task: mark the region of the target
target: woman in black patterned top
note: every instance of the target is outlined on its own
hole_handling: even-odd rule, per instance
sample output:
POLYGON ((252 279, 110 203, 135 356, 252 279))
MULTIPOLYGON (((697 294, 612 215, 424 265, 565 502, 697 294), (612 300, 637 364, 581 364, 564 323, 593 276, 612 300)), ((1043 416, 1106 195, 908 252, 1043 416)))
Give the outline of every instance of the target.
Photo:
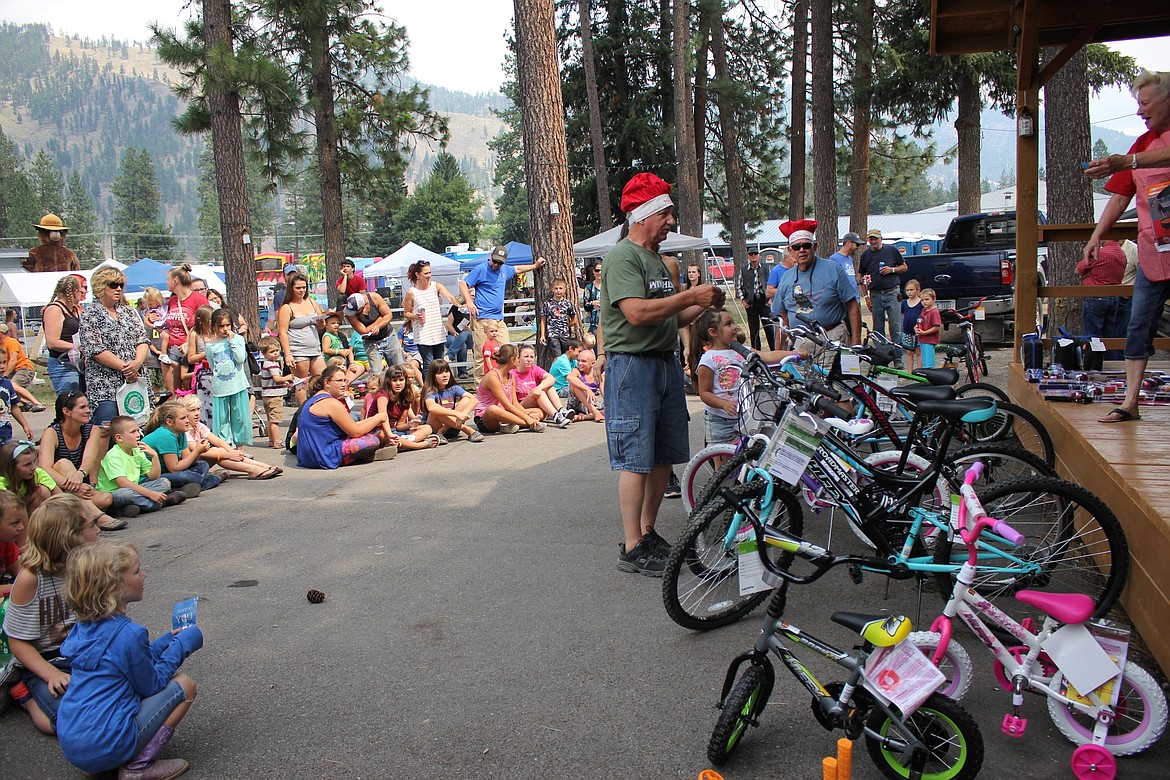
POLYGON ((126 278, 120 270, 107 267, 96 271, 90 279, 94 301, 82 314, 80 331, 82 352, 85 358, 85 375, 87 396, 93 409, 92 422, 100 427, 117 415, 115 396, 124 383, 146 378, 145 361, 149 351, 149 343, 144 326, 137 312, 124 301, 123 294, 126 278))

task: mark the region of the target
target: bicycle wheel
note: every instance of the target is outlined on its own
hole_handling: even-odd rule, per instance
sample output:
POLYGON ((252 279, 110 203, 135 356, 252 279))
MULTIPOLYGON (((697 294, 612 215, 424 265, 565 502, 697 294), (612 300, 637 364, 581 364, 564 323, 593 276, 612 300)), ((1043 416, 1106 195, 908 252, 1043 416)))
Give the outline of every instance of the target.
MULTIPOLYGON (((1080 593, 1093 598, 1097 606, 1092 617, 1101 619, 1118 600, 1129 572, 1129 548, 1118 519, 1102 501, 1079 486, 1060 479, 1033 477, 999 483, 978 491, 988 515, 1006 522, 1026 538, 1018 549, 985 533, 980 542, 990 546, 980 552, 979 569, 972 587, 1018 621, 1026 617, 1038 617, 1032 609, 1008 596, 1024 588, 1059 593, 1080 593), (997 556, 996 549, 1023 562, 1014 565, 1009 558, 997 556)), ((967 548, 958 536, 942 535, 935 547, 934 563, 954 566, 953 572, 936 574, 941 596, 948 599, 953 586, 953 575, 968 558, 967 548)))
POLYGON ((873 762, 884 775, 894 780, 905 780, 911 773, 911 757, 908 753, 894 752, 884 745, 884 737, 903 741, 910 736, 903 732, 903 728, 927 746, 928 756, 921 776, 922 780, 967 780, 976 776, 982 765, 984 754, 983 739, 977 723, 962 707, 950 699, 935 692, 900 725, 876 707, 867 720, 865 738, 867 749, 873 762))
POLYGON ((737 453, 735 444, 720 443, 707 446, 694 455, 686 465, 682 478, 682 499, 687 515, 691 514, 695 506, 701 506, 718 488, 720 484, 731 481, 738 472, 740 467, 749 460, 750 452, 756 452, 756 458, 763 448, 763 443, 753 440, 743 452, 737 453), (711 481, 717 474, 721 477, 716 481, 711 481))
MULTIPOLYGON (((947 649, 937 666, 946 678, 946 683, 936 692, 957 701, 961 700, 969 690, 973 673, 973 665, 967 650, 953 638, 948 643, 947 649)), ((933 660, 933 656, 938 646, 940 635, 929 631, 916 631, 908 635, 907 640, 933 660)))
POLYGON ((725 700, 708 744, 707 753, 709 760, 716 765, 724 764, 740 742, 749 725, 757 726, 757 717, 767 703, 764 698, 764 671, 755 665, 749 665, 725 700))
MULTIPOLYGON (((740 594, 738 556, 735 547, 728 547, 725 542, 726 533, 737 512, 736 504, 718 494, 697 512, 679 540, 673 547, 664 569, 663 584, 663 602, 669 617, 682 627, 700 631, 714 629, 736 621, 760 604, 770 591, 740 594)), ((790 491, 778 486, 774 488, 774 505, 768 517, 762 519, 769 525, 797 536, 803 534, 803 517, 799 501, 790 491)), ((768 483, 764 480, 756 480, 730 488, 734 498, 751 503, 758 512, 768 483)), ((791 564, 792 555, 772 547, 768 552, 770 559, 785 569, 791 564)))
MULTIPOLYGON (((925 494, 919 505, 931 511, 941 511, 943 507, 949 505, 950 490, 945 480, 940 477, 937 481, 933 490, 925 494)), ((895 450, 886 450, 873 453, 865 458, 865 463, 878 472, 883 471, 895 472, 903 453, 895 450)), ((916 476, 930 469, 930 462, 920 456, 911 453, 907 457, 906 467, 902 473, 908 476, 916 476)), ((854 523, 846 516, 846 522, 849 528, 859 540, 869 548, 875 548, 873 541, 854 523)))
POLYGON ((988 442, 972 444, 954 451, 948 455, 947 460, 951 465, 959 482, 961 482, 963 473, 974 461, 981 461, 984 465, 983 473, 976 484, 977 488, 1031 476, 1056 477, 1056 472, 1039 457, 1028 451, 1006 442, 988 442))
MULTIPOLYGON (((1123 671, 1115 719, 1109 726, 1104 747, 1117 757, 1141 753, 1156 743, 1164 731, 1167 723, 1167 698, 1151 674, 1130 660, 1123 671)), ((1082 745, 1092 742, 1095 719, 1054 698, 1048 698, 1048 710, 1053 723, 1062 734, 1075 744, 1082 745)))
POLYGON ((970 382, 956 388, 956 397, 961 398, 986 397, 993 397, 999 402, 1009 402, 1010 398, 1005 391, 994 385, 984 382, 970 382))

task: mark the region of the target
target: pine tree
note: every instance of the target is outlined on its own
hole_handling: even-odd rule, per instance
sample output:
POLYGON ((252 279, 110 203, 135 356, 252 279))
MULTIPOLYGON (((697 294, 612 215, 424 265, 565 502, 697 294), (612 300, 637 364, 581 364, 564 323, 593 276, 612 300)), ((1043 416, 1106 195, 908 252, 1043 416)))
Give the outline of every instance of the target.
POLYGON ((24 248, 34 246, 37 240, 33 227, 43 215, 35 205, 33 186, 24 169, 24 160, 14 145, 0 129, 0 236, 5 247, 24 248))
POLYGON ((413 242, 432 251, 441 252, 449 245, 464 242, 473 244, 478 240, 481 223, 478 212, 481 205, 476 192, 458 168, 458 163, 452 155, 444 152, 437 157, 431 173, 404 202, 395 218, 396 234, 402 243, 413 242))
POLYGON ((64 208, 64 198, 65 182, 63 176, 56 168, 52 159, 42 148, 34 158, 29 173, 30 179, 34 189, 35 205, 42 213, 52 213, 60 215, 64 208))
POLYGON ((102 260, 101 235, 93 202, 82 180, 80 173, 76 169, 70 174, 61 216, 69 228, 68 245, 77 255, 82 268, 90 268, 102 260))
POLYGON ((137 150, 132 147, 126 151, 118 174, 111 188, 115 199, 113 230, 116 251, 133 261, 147 256, 166 264, 174 259, 173 249, 177 242, 171 234, 171 228, 161 222, 161 207, 154 161, 145 149, 137 150))

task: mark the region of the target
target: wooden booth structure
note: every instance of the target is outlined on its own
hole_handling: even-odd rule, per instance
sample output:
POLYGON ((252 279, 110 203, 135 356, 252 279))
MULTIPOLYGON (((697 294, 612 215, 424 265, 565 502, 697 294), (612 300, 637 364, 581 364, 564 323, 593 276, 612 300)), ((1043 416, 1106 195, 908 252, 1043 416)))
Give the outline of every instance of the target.
MULTIPOLYGON (((1038 225, 1039 128, 1037 123, 1040 90, 1078 50, 1090 43, 1170 36, 1170 12, 1163 1, 1137 0, 932 0, 931 48, 934 55, 954 55, 998 51, 1017 52, 1017 243, 1015 299, 1016 330, 1014 360, 1018 361, 1020 338, 1035 322, 1040 299, 1094 295, 1132 296, 1132 286, 1091 287, 1039 286, 1036 263, 1038 242, 1087 241, 1095 225, 1038 225), (1058 55, 1042 68, 1040 64, 1040 47, 1059 47, 1058 55)), ((1024 378, 1021 365, 1015 361, 1009 368, 1008 391, 1013 400, 1037 414, 1052 434, 1061 475, 1079 483, 1103 499, 1120 518, 1133 556, 1129 581, 1121 602, 1163 670, 1170 673, 1170 632, 1163 630, 1170 614, 1170 461, 1166 458, 1164 441, 1170 410, 1142 408, 1143 422, 1110 425, 1098 424, 1095 419, 1109 409, 1103 404, 1048 404, 1024 378)), ((1109 238, 1136 238, 1137 222, 1117 223, 1109 238)), ((1110 349, 1123 347, 1124 339, 1105 340, 1110 349)), ((1157 339, 1155 348, 1170 349, 1170 339, 1157 339)))

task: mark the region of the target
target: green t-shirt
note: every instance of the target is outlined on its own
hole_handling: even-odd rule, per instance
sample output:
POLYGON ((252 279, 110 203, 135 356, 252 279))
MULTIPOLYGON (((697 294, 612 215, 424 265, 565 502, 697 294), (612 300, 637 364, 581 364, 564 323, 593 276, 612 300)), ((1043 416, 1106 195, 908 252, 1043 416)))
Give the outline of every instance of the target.
MULTIPOLYGON (((37 467, 34 474, 34 480, 37 485, 41 485, 47 488, 50 492, 57 488, 57 484, 48 473, 41 468, 37 467)), ((27 493, 27 489, 21 483, 16 491, 12 491, 19 497, 23 497, 27 493)), ((0 476, 0 489, 9 489, 8 482, 5 477, 0 476)))
POLYGON ((121 447, 115 444, 109 450, 102 460, 97 485, 97 490, 105 492, 112 492, 119 488, 115 478, 122 477, 138 484, 149 473, 152 467, 151 461, 144 451, 136 447, 129 453, 125 452, 121 447))
POLYGON ((669 297, 676 293, 674 282, 668 269, 660 256, 624 238, 605 257, 602 265, 601 322, 606 352, 634 353, 675 351, 678 342, 677 317, 673 316, 658 324, 638 326, 630 324, 617 304, 625 298, 654 299, 669 297))

